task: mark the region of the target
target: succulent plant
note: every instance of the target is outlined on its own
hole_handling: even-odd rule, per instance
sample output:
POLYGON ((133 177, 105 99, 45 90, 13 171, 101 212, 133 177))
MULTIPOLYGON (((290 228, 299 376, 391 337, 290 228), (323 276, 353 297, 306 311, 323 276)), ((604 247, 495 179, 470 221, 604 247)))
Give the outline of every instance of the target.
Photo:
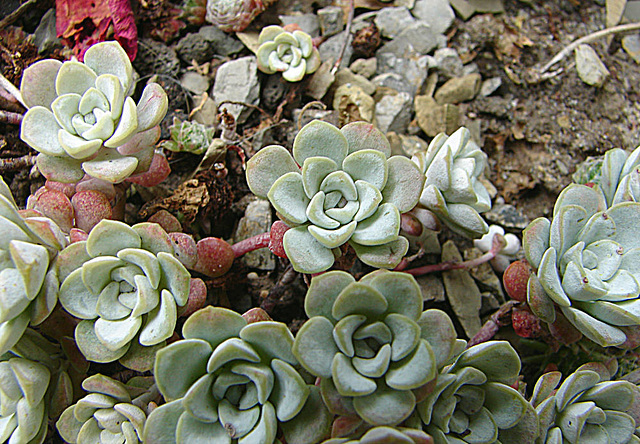
POLYGON ((608 208, 603 194, 599 188, 595 189, 583 185, 571 184, 561 192, 555 204, 551 223, 547 218, 537 218, 523 232, 523 247, 527 260, 536 272, 529 277, 527 301, 533 313, 546 322, 553 323, 556 318, 556 306, 565 318, 588 338, 602 346, 622 345, 627 339, 625 332, 628 328, 640 326, 640 272, 638 268, 640 240, 636 233, 637 222, 640 217, 640 203, 630 202, 617 203, 608 208))
POLYGON ((209 306, 194 313, 185 323, 182 331, 184 339, 175 342, 157 352, 154 373, 157 385, 167 402, 153 411, 148 419, 145 431, 145 442, 181 443, 192 442, 259 444, 274 443, 279 424, 283 427, 285 434, 302 430, 308 435, 305 439, 287 439, 290 443, 317 442, 327 431, 329 423, 325 419, 326 427, 308 427, 304 424, 295 424, 299 419, 315 421, 329 416, 316 412, 304 412, 309 399, 314 399, 316 405, 322 406, 315 388, 308 386, 296 369, 297 361, 290 349, 294 338, 284 323, 269 321, 248 323, 241 315, 226 309, 209 306))
POLYGON ((171 151, 177 152, 184 151, 199 155, 203 154, 212 142, 215 131, 215 129, 204 125, 194 121, 181 121, 174 117, 173 122, 169 129, 171 139, 162 143, 161 146, 171 151))
POLYGON ((409 274, 379 270, 370 273, 357 282, 350 274, 340 271, 331 271, 313 278, 305 299, 305 310, 309 318, 297 334, 292 351, 305 369, 322 380, 321 386, 324 400, 335 399, 340 402, 328 402, 329 411, 346 416, 358 416, 371 425, 398 425, 414 411, 416 400, 415 391, 435 379, 439 367, 449 360, 459 345, 452 322, 444 312, 435 309, 422 311, 422 295, 416 280, 409 274))
POLYGON ((491 207, 491 199, 480 179, 487 162, 487 156, 471 138, 470 131, 462 126, 449 137, 442 133, 437 135, 431 142, 426 152, 420 152, 414 155, 412 159, 426 176, 424 188, 420 197, 420 203, 435 214, 450 228, 455 232, 474 239, 488 233, 488 226, 479 214, 488 211, 491 207))
POLYGON ((601 175, 592 178, 591 182, 595 184, 602 192, 609 207, 622 202, 640 202, 640 147, 630 153, 620 149, 616 149, 610 150, 605 153, 599 173, 601 175))
POLYGON ((504 237, 506 244, 502 249, 499 254, 494 257, 490 262, 494 269, 498 272, 504 272, 509 265, 515 258, 521 247, 521 243, 517 236, 511 233, 505 234, 503 227, 496 225, 490 225, 487 233, 480 238, 473 241, 474 247, 485 253, 491 250, 494 235, 498 234, 504 237))
POLYGON ((183 13, 179 17, 191 25, 201 26, 205 23, 206 8, 207 0, 184 0, 181 8, 183 13))
POLYGON ((131 353, 139 353, 141 348, 164 345, 164 341, 173 334, 177 318, 177 307, 186 305, 189 296, 190 274, 174 254, 172 242, 164 230, 158 224, 142 223, 131 227, 121 222, 104 219, 95 226, 85 241, 75 242, 60 253, 58 262, 61 282, 59 298, 64 309, 74 316, 83 319, 75 328, 75 336, 78 347, 88 360, 96 362, 110 362, 120 359, 124 365, 129 366, 122 359, 131 347, 131 353))
POLYGON ((206 5, 206 20, 226 32, 238 32, 242 31, 262 12, 276 0, 207 0, 206 5))
POLYGON ((57 303, 59 281, 55 265, 57 252, 66 246, 67 241, 59 227, 50 219, 43 217, 37 212, 31 211, 23 217, 19 212, 9 188, 0 176, 0 252, 0 355, 8 351, 17 343, 29 324, 38 325, 47 318, 57 303))
POLYGON ((62 62, 50 59, 37 62, 25 70, 20 88, 24 101, 29 108, 23 119, 21 129, 21 139, 40 153, 37 158, 37 164, 43 175, 49 179, 66 183, 78 182, 85 174, 113 183, 118 183, 133 175, 146 172, 150 168, 154 155, 154 145, 160 134, 158 125, 166 113, 168 102, 166 94, 160 85, 152 83, 146 86, 137 105, 130 96, 134 87, 132 66, 126 53, 117 42, 103 42, 94 45, 85 52, 83 64, 77 61, 62 62))
POLYGON ((320 54, 313 44, 311 36, 299 29, 292 32, 285 31, 281 26, 271 25, 262 29, 259 36, 257 55, 258 69, 267 74, 272 74, 276 72, 281 72, 284 79, 290 82, 298 82, 307 74, 315 72, 321 64, 320 54))
POLYGON ((417 410, 427 432, 432 435, 436 444, 457 443, 481 443, 516 442, 502 435, 509 433, 525 442, 533 442, 537 435, 537 419, 530 405, 519 392, 510 386, 516 382, 520 369, 520 357, 507 341, 490 341, 470 347, 459 355, 453 364, 443 368, 439 374, 433 389, 422 402, 417 405, 417 410))
POLYGON ((247 162, 247 181, 252 192, 260 197, 269 199, 283 221, 293 228, 286 232, 283 239, 285 251, 295 270, 306 273, 314 273, 326 270, 334 263, 334 250, 347 243, 354 248, 359 258, 368 265, 380 268, 394 268, 408 250, 408 241, 400 235, 400 214, 411 210, 417 203, 424 179, 415 165, 407 158, 400 156, 390 157, 390 145, 382 133, 371 125, 363 122, 350 123, 339 130, 326 122, 312 121, 300 130, 293 143, 293 157, 283 146, 273 145, 265 147, 247 162))
POLYGON ((89 393, 74 404, 67 408, 62 414, 56 424, 57 429, 63 439, 70 444, 103 444, 120 443, 135 444, 140 443, 147 415, 144 410, 145 406, 136 405, 135 395, 140 391, 138 387, 131 387, 101 374, 94 374, 83 381, 82 388, 89 393))
POLYGON ((45 398, 50 380, 50 372, 44 365, 27 359, 6 354, 0 358, 0 440, 3 442, 19 444, 38 444, 43 443, 47 432, 47 403, 45 398))
POLYGON ((433 441, 431 437, 421 430, 401 427, 396 428, 385 426, 378 426, 370 429, 359 438, 335 438, 324 441, 323 444, 432 444, 433 441))
POLYGON ((635 418, 626 412, 640 395, 640 388, 627 381, 611 381, 607 370, 600 364, 590 363, 580 367, 560 384, 562 377, 561 373, 556 371, 544 374, 535 385, 531 401, 539 417, 541 433, 537 443, 597 443, 608 444, 619 443, 623 444, 640 442, 634 434, 637 424, 635 418))

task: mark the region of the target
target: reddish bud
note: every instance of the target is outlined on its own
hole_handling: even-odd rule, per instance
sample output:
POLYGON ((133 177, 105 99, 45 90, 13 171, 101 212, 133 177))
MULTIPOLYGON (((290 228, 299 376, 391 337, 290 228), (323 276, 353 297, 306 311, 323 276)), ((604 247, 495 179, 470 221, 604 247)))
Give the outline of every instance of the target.
POLYGON ((167 211, 163 209, 161 209, 151 216, 148 220, 148 222, 158 223, 167 233, 176 232, 182 231, 182 227, 180 222, 177 218, 167 211))
POLYGON ((421 235, 423 230, 423 226, 421 222, 415 216, 410 213, 405 213, 401 215, 400 227, 402 231, 408 235, 417 237, 421 235))
POLYGON ((111 219, 113 214, 110 202, 106 195, 99 191, 91 190, 77 192, 72 198, 71 202, 75 211, 75 226, 88 233, 99 222, 104 219, 111 219))
POLYGON ((174 249, 174 253, 176 257, 186 268, 193 269, 197 261, 197 248, 196 243, 190 235, 178 232, 171 232, 169 236, 174 249))
POLYGON ((142 186, 149 187, 157 185, 165 180, 171 172, 169 164, 165 156, 155 152, 150 168, 147 172, 130 177, 126 180, 128 181, 142 186))
POLYGON ((512 323, 515 333, 519 336, 525 338, 534 338, 540 336, 541 328, 540 319, 528 310, 518 307, 514 307, 512 313, 512 323))
POLYGON ((232 248, 228 243, 221 239, 212 237, 208 237, 197 242, 197 261, 193 269, 210 277, 218 277, 224 275, 231 267, 235 256, 232 248))
POLYGON ((526 261, 515 261, 508 266, 503 275, 503 282, 505 289, 510 297, 516 301, 523 302, 527 300, 527 286, 530 274, 531 274, 531 267, 526 261))
POLYGON ((179 316, 184 317, 188 317, 196 311, 205 306, 207 297, 207 289, 205 284, 200 278, 192 278, 190 281, 190 290, 187 304, 179 309, 179 316))
POLYGON ((283 258, 287 258, 286 252, 285 252, 283 244, 283 237, 286 232, 291 228, 281 221, 277 221, 272 224, 270 235, 269 250, 274 254, 279 257, 283 258))

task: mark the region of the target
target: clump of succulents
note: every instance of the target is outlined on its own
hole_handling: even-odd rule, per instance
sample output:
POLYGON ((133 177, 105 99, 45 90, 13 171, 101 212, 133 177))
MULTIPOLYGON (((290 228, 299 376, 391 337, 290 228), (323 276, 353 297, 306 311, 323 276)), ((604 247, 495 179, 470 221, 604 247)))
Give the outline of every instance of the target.
POLYGON ((600 364, 584 364, 561 383, 562 373, 555 371, 544 374, 536 383, 532 396, 531 403, 535 408, 539 418, 541 434, 537 442, 548 444, 566 442, 574 443, 583 442, 606 443, 636 443, 640 441, 634 434, 637 424, 635 418, 627 412, 640 396, 640 388, 627 381, 611 381, 608 371, 600 364))
POLYGON ((281 72, 284 79, 290 82, 298 82, 307 74, 315 72, 321 64, 320 56, 318 50, 314 47, 311 36, 301 30, 287 31, 278 25, 271 25, 262 29, 259 35, 257 57, 258 69, 267 74, 272 74, 276 72, 281 72))
POLYGON ((51 376, 47 367, 39 363, 7 353, 0 357, 0 437, 1 442, 38 444, 43 443, 47 433, 47 401, 46 396, 51 376))
POLYGON ((449 137, 442 133, 437 135, 431 142, 426 152, 419 152, 412 158, 426 177, 424 188, 420 197, 420 204, 432 212, 453 231, 468 237, 476 238, 488 233, 488 226, 479 213, 488 211, 491 207, 491 199, 480 179, 487 162, 487 156, 471 138, 470 131, 462 126, 449 137))
POLYGON ((527 302, 535 315, 549 324, 555 322, 557 311, 588 338, 602 346, 622 345, 626 340, 628 329, 640 326, 640 298, 640 276, 638 267, 640 240, 636 232, 637 221, 640 217, 640 202, 620 202, 608 207, 605 195, 614 195, 603 182, 596 188, 573 184, 563 190, 555 203, 552 222, 545 218, 537 218, 523 232, 523 247, 527 260, 536 272, 529 277, 527 302))
POLYGON ((21 138, 30 146, 41 153, 37 156, 37 164, 43 175, 49 179, 66 183, 78 182, 85 174, 113 183, 119 183, 131 176, 148 171, 154 158, 154 145, 160 134, 158 125, 166 113, 168 105, 167 95, 159 84, 150 83, 145 88, 137 105, 131 97, 134 87, 133 70, 127 54, 117 42, 104 42, 94 45, 85 52, 83 64, 75 60, 63 62, 51 59, 36 62, 25 70, 20 89, 24 101, 29 108, 22 121, 21 138))
POLYGON ((293 156, 281 145, 266 146, 247 162, 247 181, 252 192, 260 197, 269 199, 283 221, 292 228, 285 233, 283 241, 285 251, 295 270, 306 273, 314 273, 330 269, 340 248, 347 243, 353 247, 358 257, 367 264, 379 268, 394 268, 408 250, 408 241, 400 234, 400 214, 410 211, 417 203, 424 179, 417 166, 404 156, 390 156, 390 145, 382 133, 371 125, 363 122, 350 123, 339 130, 326 122, 313 121, 301 129, 293 143, 293 156))
POLYGON ((598 176, 592 178, 590 182, 594 184, 597 188, 601 190, 609 207, 622 202, 640 202, 640 147, 630 153, 621 149, 615 149, 607 151, 604 156, 598 176))
POLYGON ((59 298, 64 309, 74 316, 83 319, 75 328, 75 337, 78 347, 88 360, 96 362, 110 362, 120 359, 124 365, 133 365, 121 359, 130 351, 129 356, 139 353, 153 353, 140 350, 148 347, 160 348, 174 332, 179 308, 187 303, 191 280, 189 272, 175 256, 171 239, 159 225, 151 223, 141 223, 131 227, 119 221, 104 220, 95 226, 85 241, 75 242, 60 253, 58 262, 61 282, 59 298))
POLYGON ((32 210, 28 210, 23 216, 19 213, 12 195, 4 180, 0 177, 0 250, 0 355, 11 349, 22 336, 29 324, 38 325, 48 317, 57 303, 59 282, 55 262, 57 252, 67 245, 67 241, 59 227, 51 220, 32 210))
POLYGON ((115 442, 131 444, 142 443, 143 430, 147 416, 145 412, 146 406, 134 399, 140 391, 139 387, 126 385, 101 374, 95 374, 85 379, 82 384, 83 389, 89 393, 74 404, 67 408, 62 414, 56 424, 57 429, 63 439, 70 444, 110 444, 115 442))
POLYGON ((289 442, 310 443, 317 442, 328 431, 328 417, 323 408, 310 412, 305 410, 309 400, 313 400, 316 406, 322 406, 315 388, 308 386, 296 369, 297 361, 290 349, 294 338, 284 323, 270 321, 248 322, 240 315, 224 308, 206 307, 193 314, 185 323, 182 331, 184 339, 174 342, 157 353, 154 370, 157 386, 167 402, 153 411, 146 422, 145 442, 161 442, 168 443, 201 442, 262 444, 274 442, 280 424, 289 442), (316 423, 324 417, 324 426, 310 427, 304 421, 316 423), (295 433, 306 435, 304 439, 295 433), (294 439, 287 433, 293 433, 294 439))
POLYGON ((207 0, 206 7, 206 20, 226 32, 238 32, 242 31, 261 13, 276 0, 207 0))
POLYGON ((194 121, 181 121, 174 117, 173 122, 169 129, 171 140, 163 142, 161 146, 171 151, 178 152, 184 151, 199 155, 203 154, 207 149, 213 140, 215 129, 204 125, 194 121))
POLYGON ((417 407, 417 411, 426 431, 433 437, 436 444, 445 444, 450 442, 469 443, 480 443, 513 442, 514 436, 525 442, 533 442, 537 435, 537 419, 530 405, 519 392, 511 387, 517 380, 520 370, 520 357, 507 341, 489 341, 469 348, 460 354, 452 364, 444 367, 438 376, 434 387, 417 407))
POLYGON ((432 444, 433 441, 431 437, 421 430, 402 427, 398 428, 383 426, 378 426, 370 429, 359 438, 334 438, 324 441, 323 444, 432 444))
POLYGON ((293 352, 305 369, 321 379, 323 398, 332 412, 344 416, 359 417, 371 425, 398 425, 409 417, 414 410, 421 389, 436 378, 438 368, 448 361, 460 347, 452 322, 444 312, 434 309, 423 311, 421 291, 415 279, 409 274, 379 270, 365 275, 358 283, 350 274, 340 271, 331 271, 313 278, 305 299, 305 311, 309 317, 296 336, 293 352))

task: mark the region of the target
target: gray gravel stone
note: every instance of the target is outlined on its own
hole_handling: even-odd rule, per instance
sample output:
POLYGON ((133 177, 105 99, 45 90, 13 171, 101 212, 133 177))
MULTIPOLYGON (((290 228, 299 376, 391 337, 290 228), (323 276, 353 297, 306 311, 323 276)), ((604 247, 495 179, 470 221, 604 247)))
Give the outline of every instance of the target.
MULTIPOLYGON (((212 93, 212 97, 217 104, 227 100, 232 101, 243 102, 248 104, 259 105, 260 86, 257 71, 257 62, 255 56, 248 56, 234 60, 225 63, 218 68, 212 93)), ((243 123, 253 109, 240 105, 227 104, 225 106, 230 113, 235 117, 238 123, 243 123)))
POLYGON ((413 15, 418 18, 426 21, 432 28, 435 33, 440 34, 444 33, 451 25, 455 17, 453 10, 449 4, 449 0, 416 0, 415 4, 412 10, 413 15))
POLYGON ((187 90, 195 94, 201 94, 209 89, 209 79, 202 75, 195 72, 187 71, 183 75, 179 83, 187 90))
POLYGON ((492 208, 487 212, 483 213, 484 218, 489 222, 497 224, 509 229, 522 229, 526 228, 530 221, 524 214, 513 205, 505 204, 494 204, 492 208))
MULTIPOLYGON (((269 231, 272 223, 272 216, 270 203, 266 200, 256 198, 255 200, 249 203, 245 211, 245 215, 240 220, 236 231, 234 235, 234 242, 238 242, 247 238, 264 233, 269 231)), ((242 259, 248 267, 270 271, 275 269, 275 257, 268 249, 264 248, 245 254, 242 259)))
POLYGON ((461 60, 456 50, 452 48, 442 48, 435 51, 434 56, 437 66, 438 72, 446 79, 461 76, 464 68, 461 60))
POLYGON ((479 91, 481 84, 481 75, 476 73, 461 77, 452 78, 443 84, 436 92, 434 96, 435 100, 440 104, 450 103, 455 104, 467 101, 472 100, 479 91))
POLYGON ((369 79, 375 75, 377 67, 377 61, 374 57, 367 59, 359 58, 354 61, 349 68, 354 74, 358 74, 363 76, 368 79, 369 79))
POLYGON ((38 53, 43 53, 52 50, 55 46, 60 44, 60 39, 58 39, 56 29, 56 20, 55 9, 51 8, 45 13, 34 33, 34 43, 38 48, 38 53))
POLYGON ((222 31, 215 26, 204 26, 199 29, 198 34, 205 38, 214 48, 216 54, 224 56, 228 56, 239 52, 245 47, 240 41, 228 34, 222 31))
POLYGON ((402 75, 395 73, 384 73, 386 74, 381 74, 373 78, 372 81, 376 86, 390 88, 395 90, 399 92, 405 92, 411 95, 415 94, 415 88, 407 82, 407 81, 402 75))
POLYGON ((405 132, 411 118, 412 96, 405 92, 401 92, 395 95, 385 95, 376 103, 375 110, 376 119, 378 124, 378 128, 384 133, 391 131, 401 133, 405 132))
POLYGON ((628 35, 623 37, 621 41, 623 49, 628 53, 630 57, 632 57, 635 62, 640 64, 640 36, 637 34, 628 35))
POLYGON ((177 42, 175 49, 180 58, 187 64, 191 64, 192 60, 194 60, 198 63, 203 63, 210 60, 215 53, 215 49, 208 40, 198 33, 189 33, 177 42))
POLYGON ((315 14, 309 13, 308 14, 286 15, 280 15, 279 18, 283 26, 291 24, 297 24, 303 31, 307 33, 312 37, 318 37, 320 34, 320 27, 318 18, 315 14))
MULTIPOLYGON (((331 37, 322 43, 318 48, 322 61, 329 61, 333 64, 337 59, 345 38, 345 31, 331 37)), ((340 67, 344 68, 348 67, 353 51, 351 44, 353 38, 352 34, 348 40, 347 46, 344 53, 340 67)))
POLYGON ((606 67, 602 62, 593 48, 587 44, 583 44, 578 46, 575 50, 576 69, 581 80, 587 84, 593 86, 600 87, 609 75, 609 72, 606 67))
POLYGON ((424 21, 417 21, 407 27, 395 38, 378 49, 377 54, 386 53, 392 53, 398 57, 402 57, 406 58, 418 55, 426 55, 438 46, 440 39, 438 39, 439 34, 435 33, 428 23, 424 21))
POLYGON ((180 70, 180 62, 176 53, 173 49, 161 43, 151 39, 139 39, 138 52, 136 58, 133 62, 134 67, 138 72, 145 73, 145 75, 159 74, 163 74, 176 78, 180 70))
POLYGON ((388 7, 380 10, 377 15, 374 21, 383 36, 392 39, 396 37, 406 28, 415 22, 415 19, 406 7, 388 7))
POLYGON ((424 82, 427 76, 429 64, 429 60, 434 58, 427 56, 416 56, 409 58, 399 57, 392 53, 379 53, 376 55, 377 63, 377 71, 379 74, 392 73, 398 74, 404 78, 412 89, 410 93, 413 97, 424 82))
POLYGON ((376 85, 367 79, 363 76, 353 73, 350 69, 344 68, 346 69, 340 69, 335 75, 335 80, 332 86, 333 88, 337 88, 345 84, 351 84, 359 86, 365 93, 369 95, 373 95, 376 89, 376 85))
POLYGON ((480 95, 484 97, 488 96, 495 92, 501 85, 502 81, 500 77, 493 77, 483 81, 480 90, 480 95))
POLYGON ((344 27, 344 14, 342 9, 338 6, 328 6, 318 10, 317 15, 320 27, 321 34, 326 37, 335 35, 343 31, 344 27))

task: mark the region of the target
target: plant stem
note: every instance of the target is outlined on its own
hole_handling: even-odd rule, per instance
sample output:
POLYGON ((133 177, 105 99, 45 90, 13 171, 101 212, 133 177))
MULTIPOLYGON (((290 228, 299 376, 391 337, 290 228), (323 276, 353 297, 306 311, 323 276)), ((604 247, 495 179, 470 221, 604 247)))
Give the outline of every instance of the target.
POLYGON ((510 321, 510 314, 513 307, 518 301, 509 301, 504 304, 495 312, 494 312, 481 328, 467 344, 467 348, 491 340, 502 326, 509 325, 510 321))
POLYGON ((10 112, 8 111, 0 110, 0 122, 18 125, 22 122, 23 118, 23 115, 19 113, 10 112))
POLYGON ((270 232, 266 232, 258 235, 253 236, 236 243, 231 246, 236 259, 237 258, 245 254, 258 249, 264 248, 269 246, 270 238, 270 232))
POLYGON ((349 11, 347 21, 345 34, 345 38, 338 57, 334 65, 331 70, 331 74, 335 74, 339 68, 343 58, 346 47, 348 45, 351 31, 352 24, 354 16, 355 4, 354 0, 349 0, 349 11))

